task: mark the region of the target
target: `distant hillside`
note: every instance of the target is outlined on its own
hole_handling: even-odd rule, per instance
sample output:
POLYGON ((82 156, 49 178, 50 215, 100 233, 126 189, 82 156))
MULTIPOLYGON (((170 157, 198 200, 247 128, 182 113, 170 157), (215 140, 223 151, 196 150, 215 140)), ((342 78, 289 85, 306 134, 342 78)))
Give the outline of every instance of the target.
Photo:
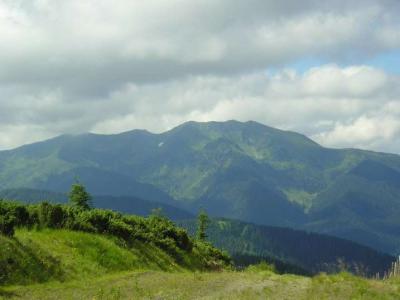
POLYGON ((396 155, 349 149, 340 150, 324 148, 301 134, 276 129, 254 122, 229 121, 201 123, 189 122, 161 134, 138 130, 112 135, 85 134, 74 136, 65 135, 46 141, 25 146, 9 151, 0 151, 0 186, 4 189, 21 187, 50 190, 65 193, 77 176, 93 195, 129 196, 168 204, 196 212, 201 206, 214 216, 232 218, 265 225, 284 226, 321 232, 347 238, 393 254, 400 253, 400 156, 396 155))
MULTIPOLYGON (((379 272, 383 274, 396 258, 376 251, 371 248, 346 240, 329 236, 284 228, 257 225, 243 222, 225 219, 217 219, 212 221, 207 232, 210 241, 219 248, 226 250, 239 262, 248 263, 253 263, 265 258, 270 261, 276 260, 297 266, 311 273, 328 272, 337 272, 341 268, 345 268, 354 273, 371 276, 379 272)), ((193 233, 196 227, 196 221, 182 221, 181 225, 193 233)))
MULTIPOLYGON (((161 209, 161 213, 172 220, 182 220, 194 218, 194 215, 182 209, 163 203, 145 200, 131 196, 121 197, 113 196, 99 196, 93 195, 93 205, 98 208, 109 209, 115 210, 123 213, 144 216, 150 215, 154 209, 161 209)), ((44 201, 47 201, 51 203, 68 203, 68 198, 67 194, 41 190, 22 188, 20 189, 9 189, 0 191, 0 199, 16 200, 25 203, 36 203, 44 201)))

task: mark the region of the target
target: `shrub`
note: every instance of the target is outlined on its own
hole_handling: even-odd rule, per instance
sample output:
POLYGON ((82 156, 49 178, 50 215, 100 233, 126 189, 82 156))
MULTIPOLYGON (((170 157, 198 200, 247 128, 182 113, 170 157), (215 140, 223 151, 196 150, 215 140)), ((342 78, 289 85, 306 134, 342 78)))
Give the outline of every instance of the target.
POLYGON ((67 217, 66 213, 61 205, 53 205, 47 202, 43 202, 32 209, 32 216, 31 220, 36 223, 41 228, 63 228, 67 217))
POLYGON ((108 231, 109 234, 113 235, 128 241, 131 237, 132 237, 133 233, 132 227, 121 220, 119 219, 112 219, 109 224, 108 231))
POLYGON ((187 231, 184 229, 180 228, 176 228, 175 231, 175 239, 176 243, 179 248, 184 250, 188 252, 192 251, 193 247, 193 243, 189 237, 187 231))
POLYGON ((265 261, 261 261, 261 262, 255 265, 251 265, 245 270, 252 272, 271 272, 275 273, 276 271, 275 267, 273 264, 269 264, 265 261))
POLYGON ((16 220, 13 216, 7 215, 0 215, 0 234, 2 234, 6 236, 11 237, 14 235, 14 228, 16 221, 16 220))
POLYGON ((77 216, 80 221, 86 223, 87 223, 94 228, 95 228, 95 232, 100 233, 106 233, 108 230, 111 219, 115 218, 115 213, 111 211, 105 210, 95 209, 93 210, 80 212, 77 216))
POLYGON ((23 226, 29 224, 29 214, 25 206, 14 202, 7 202, 0 199, 0 233, 7 236, 14 236, 14 228, 17 226, 23 226))
POLYGON ((123 216, 122 218, 123 222, 131 226, 132 230, 132 234, 131 238, 139 240, 145 242, 151 242, 153 236, 149 231, 148 226, 146 221, 143 217, 133 216, 123 216))
POLYGON ((0 201, 0 215, 4 216, 5 217, 14 219, 14 222, 13 220, 15 226, 23 226, 28 225, 30 221, 29 214, 28 210, 27 210, 26 206, 23 205, 18 203, 12 202, 8 202, 1 200, 0 201))
POLYGON ((218 270, 228 265, 232 264, 231 258, 229 256, 226 252, 216 248, 211 245, 210 243, 203 241, 197 239, 195 242, 195 247, 200 254, 203 258, 204 262, 203 263, 209 268, 216 270, 218 270))

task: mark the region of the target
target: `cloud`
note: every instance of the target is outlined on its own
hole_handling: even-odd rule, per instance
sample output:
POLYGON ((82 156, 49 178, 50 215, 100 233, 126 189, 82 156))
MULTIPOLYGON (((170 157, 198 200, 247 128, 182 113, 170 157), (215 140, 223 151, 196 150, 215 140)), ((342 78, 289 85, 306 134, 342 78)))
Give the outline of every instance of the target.
POLYGON ((317 134, 313 137, 325 145, 330 146, 341 147, 364 148, 398 153, 400 144, 400 102, 389 102, 388 104, 384 105, 382 109, 362 115, 350 121, 340 122, 336 122, 331 130, 317 134), (396 109, 393 111, 388 109, 392 107, 396 109))
MULTIPOLYGON (((327 4, 316 0, 296 1, 251 1, 206 0, 197 2, 177 0, 121 1, 97 0, 80 1, 42 0, 2 0, 0 4, 0 129, 0 149, 14 147, 24 143, 60 134, 90 131, 107 133, 142 128, 160 132, 188 120, 257 120, 274 126, 301 131, 316 138, 322 143, 333 146, 348 145, 344 128, 368 126, 366 122, 356 123, 363 118, 370 120, 384 115, 388 120, 399 117, 387 105, 399 102, 399 77, 366 65, 362 61, 379 54, 400 48, 400 22, 397 16, 400 6, 398 1, 373 1, 340 0, 327 4), (302 73, 284 67, 295 61, 310 58, 333 63, 319 66, 302 73)), ((379 148, 380 134, 376 133, 373 139, 361 139, 362 147, 379 148)), ((400 152, 385 136, 385 148, 400 152)), ((385 126, 395 128, 394 122, 387 122, 385 126)))
POLYGON ((210 76, 202 77, 198 76, 157 85, 143 86, 130 85, 113 95, 113 103, 120 103, 121 108, 130 107, 114 117, 97 123, 92 129, 96 132, 118 132, 128 128, 142 127, 159 132, 188 120, 202 121, 236 119, 244 121, 254 120, 277 127, 303 132, 327 146, 342 147, 360 147, 370 149, 398 152, 399 148, 389 146, 399 140, 400 109, 399 76, 386 74, 382 71, 365 66, 354 66, 343 68, 333 65, 324 65, 301 74, 291 70, 285 70, 276 74, 269 74, 262 72, 230 77, 210 76))
POLYGON ((17 1, 0 2, 0 57, 6 65, 0 71, 0 79, 4 82, 20 82, 47 84, 53 86, 60 85, 66 89, 90 92, 100 89, 105 93, 124 82, 150 82, 180 77, 190 74, 240 72, 284 64, 288 61, 311 55, 327 58, 346 59, 352 55, 364 56, 400 46, 400 24, 397 19, 396 8, 400 9, 400 4, 395 1, 338 1, 328 7, 318 1, 302 1, 301 5, 292 1, 252 1, 248 2, 214 1, 189 2, 179 0, 161 1, 78 1, 17 1))

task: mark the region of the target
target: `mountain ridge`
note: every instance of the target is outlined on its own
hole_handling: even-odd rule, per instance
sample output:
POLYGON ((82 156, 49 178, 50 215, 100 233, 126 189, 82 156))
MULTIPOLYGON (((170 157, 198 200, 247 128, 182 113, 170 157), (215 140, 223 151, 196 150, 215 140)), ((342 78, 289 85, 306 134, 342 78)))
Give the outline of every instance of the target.
POLYGON ((163 133, 152 133, 142 130, 136 130, 110 135, 87 134, 75 136, 65 136, 11 150, 0 151, 0 189, 28 187, 65 192, 77 176, 93 194, 104 195, 106 191, 115 196, 132 196, 181 207, 195 214, 201 206, 213 216, 232 218, 265 225, 284 226, 321 232, 351 239, 373 247, 376 241, 370 237, 376 235, 382 239, 378 246, 379 250, 392 253, 400 252, 400 222, 394 217, 400 213, 400 183, 395 175, 400 172, 400 155, 351 149, 333 149, 323 147, 302 134, 273 128, 253 121, 245 122, 232 121, 222 122, 196 122, 190 121, 163 133))

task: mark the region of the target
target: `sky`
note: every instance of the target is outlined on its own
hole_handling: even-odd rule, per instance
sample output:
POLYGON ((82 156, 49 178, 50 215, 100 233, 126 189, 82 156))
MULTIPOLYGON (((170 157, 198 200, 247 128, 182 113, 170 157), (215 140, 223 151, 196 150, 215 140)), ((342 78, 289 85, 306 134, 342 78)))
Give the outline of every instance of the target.
POLYGON ((400 17, 400 0, 275 1, 269 0, 148 0, 144 1, 120 0, 0 0, 0 149, 7 149, 67 133, 74 134, 89 132, 110 134, 135 129, 146 129, 153 132, 162 132, 189 120, 201 121, 252 120, 271 126, 303 133, 326 147, 353 147, 400 154, 400 17))

